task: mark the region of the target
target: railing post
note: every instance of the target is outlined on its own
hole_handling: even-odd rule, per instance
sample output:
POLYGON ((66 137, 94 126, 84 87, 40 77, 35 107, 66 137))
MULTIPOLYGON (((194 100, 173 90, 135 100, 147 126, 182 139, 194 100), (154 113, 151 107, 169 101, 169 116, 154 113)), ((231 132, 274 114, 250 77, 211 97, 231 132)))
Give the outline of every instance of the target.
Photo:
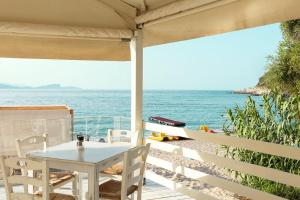
POLYGON ((131 58, 131 125, 132 139, 132 143, 137 145, 142 144, 143 140, 143 113, 142 109, 143 105, 143 53, 143 31, 138 29, 134 34, 134 36, 131 40, 130 44, 131 58))
POLYGON ((70 123, 71 127, 70 126, 71 132, 71 139, 73 142, 74 138, 74 110, 72 109, 70 109, 70 114, 71 116, 70 121, 71 119, 70 123))

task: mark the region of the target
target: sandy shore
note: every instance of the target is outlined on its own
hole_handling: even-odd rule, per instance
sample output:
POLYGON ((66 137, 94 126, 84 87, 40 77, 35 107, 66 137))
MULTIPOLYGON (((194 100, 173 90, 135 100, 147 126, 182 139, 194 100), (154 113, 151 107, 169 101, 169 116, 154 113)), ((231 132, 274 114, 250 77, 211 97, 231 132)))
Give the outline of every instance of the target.
MULTIPOLYGON (((206 184, 200 182, 186 177, 179 174, 176 174, 164 169, 156 167, 152 165, 148 165, 147 168, 150 169, 156 173, 170 179, 178 182, 186 186, 203 192, 219 199, 230 200, 245 199, 231 192, 223 190, 223 189, 206 184)), ((219 168, 216 165, 204 163, 196 160, 186 159, 180 156, 177 156, 163 151, 151 149, 150 155, 159 158, 172 162, 177 165, 181 165, 215 176, 227 179, 232 180, 232 179, 228 173, 227 170, 219 168)), ((174 141, 169 143, 183 147, 184 147, 209 153, 216 154, 217 150, 222 155, 222 149, 220 149, 218 145, 191 140, 183 140, 181 141, 174 141)))

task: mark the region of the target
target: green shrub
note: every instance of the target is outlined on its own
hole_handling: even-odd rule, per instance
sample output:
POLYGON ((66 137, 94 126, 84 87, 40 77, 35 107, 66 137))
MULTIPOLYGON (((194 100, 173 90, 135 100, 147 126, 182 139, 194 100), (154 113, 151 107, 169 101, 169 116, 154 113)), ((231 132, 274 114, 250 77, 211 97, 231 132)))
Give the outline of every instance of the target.
MULTIPOLYGON (((258 108, 256 103, 250 96, 243 107, 236 106, 234 109, 229 109, 227 112, 227 119, 224 125, 224 130, 227 135, 232 135, 249 139, 257 140, 279 144, 294 146, 295 148, 299 148, 300 134, 300 96, 292 96, 288 97, 274 93, 273 93, 268 96, 263 96, 258 108)), ((226 152, 226 156, 245 162, 262 166, 276 169, 291 173, 300 175, 300 161, 246 150, 225 146, 226 152)), ((270 181, 265 179, 237 172, 235 172, 237 180, 246 185, 264 191, 289 199, 300 199, 300 189, 270 181)))
POLYGON ((292 20, 281 23, 281 28, 283 36, 283 40, 279 44, 275 55, 268 57, 268 62, 265 73, 260 79, 258 85, 259 86, 267 87, 269 89, 277 89, 284 93, 293 94, 297 94, 300 90, 300 28, 300 19, 295 19, 297 20, 292 20))

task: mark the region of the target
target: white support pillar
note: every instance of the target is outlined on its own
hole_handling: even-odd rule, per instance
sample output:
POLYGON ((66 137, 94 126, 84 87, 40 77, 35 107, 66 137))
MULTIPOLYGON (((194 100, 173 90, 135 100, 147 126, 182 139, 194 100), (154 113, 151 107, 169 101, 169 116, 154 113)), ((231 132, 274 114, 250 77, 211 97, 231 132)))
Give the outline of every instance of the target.
POLYGON ((143 110, 142 112, 143 106, 143 34, 142 30, 137 30, 134 35, 134 39, 133 37, 130 44, 131 58, 131 125, 132 139, 132 143, 137 145, 142 144, 143 140, 143 110))

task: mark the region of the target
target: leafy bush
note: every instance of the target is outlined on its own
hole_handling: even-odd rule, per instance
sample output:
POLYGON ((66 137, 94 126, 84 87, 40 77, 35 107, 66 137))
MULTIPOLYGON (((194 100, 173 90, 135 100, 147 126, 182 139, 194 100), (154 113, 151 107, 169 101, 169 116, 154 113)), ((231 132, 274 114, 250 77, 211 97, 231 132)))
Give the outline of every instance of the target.
POLYGON ((285 93, 292 94, 296 94, 300 92, 300 30, 300 19, 280 23, 283 36, 283 39, 278 46, 276 54, 268 57, 269 62, 268 62, 265 74, 261 77, 259 81, 258 86, 262 87, 266 87, 270 89, 277 89, 285 93))
MULTIPOLYGON (((250 96, 243 107, 236 106, 234 109, 229 109, 227 112, 227 119, 224 125, 224 130, 227 135, 232 135, 249 139, 257 140, 279 144, 293 146, 299 149, 300 133, 300 96, 292 96, 288 97, 274 93, 272 93, 268 96, 263 96, 261 108, 257 108, 257 104, 250 96)), ((245 162, 262 166, 276 169, 291 173, 300 175, 300 161, 261 153, 225 146, 226 152, 226 156, 245 162)), ((289 199, 300 199, 300 189, 270 181, 265 179, 237 172, 235 172, 237 180, 246 185, 264 191, 289 199)))

